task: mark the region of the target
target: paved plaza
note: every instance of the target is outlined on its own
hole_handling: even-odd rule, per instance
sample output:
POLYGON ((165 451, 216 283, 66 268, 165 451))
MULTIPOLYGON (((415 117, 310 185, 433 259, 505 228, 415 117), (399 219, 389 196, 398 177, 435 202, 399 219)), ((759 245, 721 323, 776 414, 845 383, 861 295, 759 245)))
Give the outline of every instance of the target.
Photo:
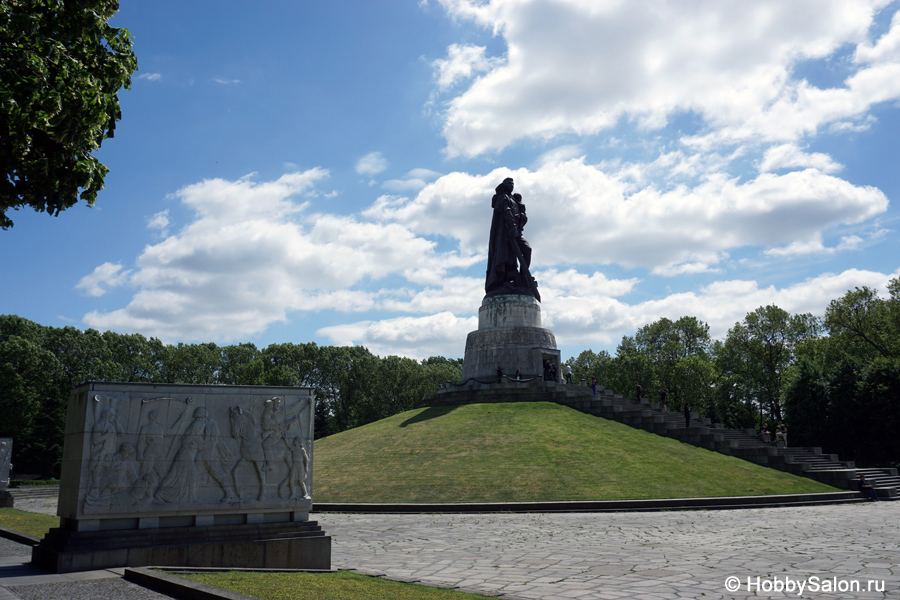
MULTIPOLYGON (((333 567, 432 585, 451 587, 508 598, 552 600, 628 598, 654 600, 674 598, 805 598, 814 599, 885 598, 900 599, 900 502, 832 506, 679 512, 449 515, 318 514, 314 516, 333 539, 333 567), (740 588, 732 592, 726 589, 730 577, 736 577, 740 588)), ((54 574, 23 579, 3 575, 10 567, 0 567, 0 599, 66 597, 142 599, 162 597, 115 578, 116 570, 76 575, 80 580, 62 580, 54 574)), ((0 563, 11 561, 26 548, 0 544, 0 563)))
POLYGON ((334 537, 333 566, 396 579, 522 599, 636 599, 773 597, 778 598, 900 598, 900 503, 880 503, 841 506, 643 513, 455 515, 317 515, 324 529, 334 537), (739 589, 731 593, 725 589, 729 577, 738 577, 739 589), (779 586, 776 579, 793 591, 766 591, 779 586), (866 590, 869 580, 885 593, 866 590), (747 577, 754 589, 747 590, 747 577), (807 584, 802 594, 797 586, 807 584), (861 592, 850 591, 859 584, 861 592))

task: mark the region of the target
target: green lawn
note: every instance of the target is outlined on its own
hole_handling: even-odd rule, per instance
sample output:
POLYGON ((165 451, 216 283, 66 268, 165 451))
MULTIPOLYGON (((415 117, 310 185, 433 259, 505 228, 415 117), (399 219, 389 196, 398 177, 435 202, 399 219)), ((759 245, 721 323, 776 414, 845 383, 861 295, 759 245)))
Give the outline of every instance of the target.
POLYGON ((51 527, 59 527, 59 519, 58 517, 22 511, 11 508, 0 508, 0 527, 38 537, 43 537, 51 527))
POLYGON ((295 600, 301 598, 314 598, 318 600, 496 600, 492 597, 418 585, 401 583, 375 577, 364 576, 346 571, 339 571, 332 573, 283 573, 239 572, 226 572, 196 573, 174 573, 179 576, 264 600, 295 600))
POLYGON ((551 403, 478 404, 417 409, 315 441, 314 496, 315 502, 473 502, 595 500, 760 495, 837 491, 831 487, 812 480, 763 467, 551 403))

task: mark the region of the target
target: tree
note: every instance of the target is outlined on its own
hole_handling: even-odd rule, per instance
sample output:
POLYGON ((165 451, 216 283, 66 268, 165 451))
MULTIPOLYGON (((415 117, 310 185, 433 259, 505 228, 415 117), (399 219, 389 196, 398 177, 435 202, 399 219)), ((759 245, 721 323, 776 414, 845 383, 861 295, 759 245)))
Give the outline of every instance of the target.
POLYGON ((62 444, 65 419, 65 396, 61 391, 60 380, 61 366, 52 353, 25 339, 13 335, 0 340, 0 437, 14 437, 15 466, 18 472, 58 475, 57 465, 62 453, 62 444))
MULTIPOLYGON (((680 407, 686 399, 698 410, 702 410, 709 395, 709 387, 716 379, 715 372, 709 359, 710 344, 709 325, 692 316, 684 316, 674 322, 665 317, 641 328, 635 333, 634 343, 636 351, 650 359, 654 365, 652 383, 654 390, 664 386, 669 392, 671 406, 680 407)), ((651 380, 644 380, 644 390, 649 397, 651 380)))
POLYGON ((568 364, 572 366, 575 381, 579 381, 583 378, 588 385, 596 377, 599 387, 612 387, 609 381, 609 369, 612 358, 607 351, 603 350, 597 353, 589 349, 581 352, 577 358, 570 358, 568 364))
POLYGON ((175 346, 170 345, 164 347, 160 357, 160 371, 159 376, 162 382, 167 383, 210 384, 217 384, 217 374, 219 370, 221 354, 216 344, 210 342, 202 344, 187 344, 179 343, 175 346))
POLYGON ((159 365, 158 360, 162 353, 164 347, 161 341, 156 338, 147 339, 142 334, 121 334, 106 330, 101 336, 106 348, 109 364, 103 368, 102 379, 108 381, 137 382, 153 382, 159 379, 159 365))
POLYGON ((624 336, 617 349, 616 356, 608 363, 609 367, 604 374, 603 383, 616 393, 628 397, 633 397, 635 393, 635 382, 640 383, 645 391, 658 388, 653 361, 646 353, 641 352, 635 343, 635 339, 629 336, 624 336))
POLYGON ((887 300, 878 297, 876 291, 864 286, 847 292, 842 298, 831 301, 826 311, 825 323, 832 335, 844 338, 847 350, 863 359, 869 360, 877 356, 888 358, 900 358, 900 343, 897 338, 900 333, 900 277, 890 282, 891 299, 887 300))
POLYGON ((729 331, 719 357, 719 365, 731 386, 741 394, 747 406, 756 405, 762 420, 764 410, 772 419, 782 420, 781 407, 782 377, 794 360, 795 350, 801 342, 818 337, 818 320, 808 313, 793 316, 777 306, 770 305, 757 309, 746 316, 744 320, 729 331))
POLYGON ((109 26, 108 21, 118 10, 118 0, 0 0, 0 62, 3 72, 0 82, 0 168, 4 169, 0 183, 0 228, 7 229, 13 224, 6 211, 26 206, 55 215, 82 200, 93 206, 108 170, 92 153, 99 149, 103 140, 112 137, 121 114, 117 93, 121 87, 128 89, 137 64, 128 30, 109 26))
POLYGON ((220 364, 216 383, 232 385, 259 385, 262 378, 263 363, 258 350, 253 343, 243 343, 236 345, 231 345, 220 348, 220 364))
POLYGON ((298 345, 290 343, 272 344, 260 353, 263 371, 260 382, 264 385, 285 386, 300 386, 313 387, 318 380, 317 375, 317 366, 319 350, 317 345, 313 342, 298 345))
MULTIPOLYGON (((822 360, 817 360, 819 353, 806 351, 785 375, 784 405, 786 419, 790 425, 790 438, 793 444, 799 446, 824 446, 828 440, 829 402, 831 395, 829 383, 822 369, 822 360)), ((814 340, 825 345, 829 340, 814 340)))

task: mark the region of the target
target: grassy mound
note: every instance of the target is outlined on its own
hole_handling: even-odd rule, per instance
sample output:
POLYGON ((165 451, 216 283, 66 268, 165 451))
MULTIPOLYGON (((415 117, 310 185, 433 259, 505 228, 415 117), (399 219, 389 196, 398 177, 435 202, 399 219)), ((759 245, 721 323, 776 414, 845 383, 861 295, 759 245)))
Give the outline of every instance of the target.
POLYGON ((495 403, 415 409, 371 424, 315 441, 314 494, 315 502, 476 502, 594 500, 761 495, 836 491, 830 486, 696 447, 550 403, 495 403))

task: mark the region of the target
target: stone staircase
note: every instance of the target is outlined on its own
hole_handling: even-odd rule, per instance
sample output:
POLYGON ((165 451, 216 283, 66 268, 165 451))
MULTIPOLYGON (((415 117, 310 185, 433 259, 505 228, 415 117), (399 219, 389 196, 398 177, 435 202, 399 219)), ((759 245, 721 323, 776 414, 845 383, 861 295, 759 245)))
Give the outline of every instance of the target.
POLYGON ((540 381, 520 382, 505 378, 502 382, 486 383, 471 381, 459 386, 451 384, 425 400, 424 404, 430 406, 478 403, 522 401, 545 401, 559 403, 589 414, 621 422, 631 426, 724 454, 734 456, 757 464, 813 479, 845 490, 858 490, 859 474, 865 474, 868 481, 873 484, 880 500, 900 500, 900 479, 895 468, 858 469, 853 462, 840 461, 836 454, 823 454, 819 447, 780 447, 774 442, 763 442, 754 429, 730 429, 692 412, 690 427, 686 427, 683 412, 663 412, 661 407, 647 399, 626 398, 600 388, 595 396, 589 386, 571 385, 540 381))
POLYGON ((59 494, 59 485, 48 485, 46 486, 24 486, 16 488, 11 488, 7 491, 16 499, 49 498, 56 498, 59 494))

